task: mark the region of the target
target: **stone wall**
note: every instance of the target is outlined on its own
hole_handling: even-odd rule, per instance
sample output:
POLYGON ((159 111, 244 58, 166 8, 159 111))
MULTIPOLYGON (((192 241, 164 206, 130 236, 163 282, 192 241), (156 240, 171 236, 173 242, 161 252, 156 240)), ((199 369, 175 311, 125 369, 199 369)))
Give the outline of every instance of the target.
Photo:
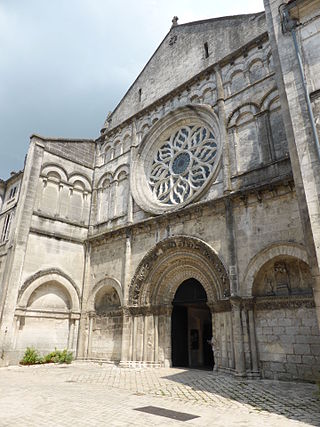
POLYGON ((169 93, 211 65, 219 61, 255 38, 260 36, 266 31, 264 13, 234 16, 180 25, 173 27, 143 70, 113 113, 111 126, 114 127, 158 99, 169 93), (208 44, 209 56, 205 55, 204 43, 208 44), (226 32, 230 33, 229 37, 225 37, 226 32), (139 89, 141 89, 141 95, 139 98, 139 89), (247 31, 249 25, 251 31, 247 31))
POLYGON ((100 358, 115 362, 120 362, 121 358, 122 330, 123 325, 122 312, 121 310, 117 313, 96 315, 93 322, 92 337, 90 353, 89 358, 100 358))
POLYGON ((298 379, 311 380, 318 378, 320 370, 320 337, 315 308, 301 307, 297 308, 257 310, 255 319, 256 325, 256 331, 260 363, 261 374, 263 378, 286 380, 294 380, 298 379))

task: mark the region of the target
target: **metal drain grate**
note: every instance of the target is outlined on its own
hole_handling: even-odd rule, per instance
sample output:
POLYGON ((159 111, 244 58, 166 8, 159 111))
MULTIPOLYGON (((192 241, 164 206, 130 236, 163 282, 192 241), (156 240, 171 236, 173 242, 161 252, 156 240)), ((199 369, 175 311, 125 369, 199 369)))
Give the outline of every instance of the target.
POLYGON ((192 419, 199 418, 199 416, 181 412, 170 410, 163 408, 151 406, 145 406, 147 407, 135 408, 134 410, 164 417, 180 421, 187 421, 192 419))

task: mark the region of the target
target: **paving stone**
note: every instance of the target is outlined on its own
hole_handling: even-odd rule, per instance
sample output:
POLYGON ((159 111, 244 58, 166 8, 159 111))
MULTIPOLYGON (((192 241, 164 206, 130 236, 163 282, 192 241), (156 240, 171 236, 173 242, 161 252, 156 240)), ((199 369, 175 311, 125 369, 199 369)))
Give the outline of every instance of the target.
POLYGON ((141 426, 148 425, 161 426, 182 425, 180 421, 135 411, 137 407, 154 406, 167 410, 183 412, 200 417, 186 422, 192 426, 278 426, 320 426, 320 402, 315 395, 316 385, 305 383, 239 379, 209 371, 168 368, 120 368, 113 365, 76 362, 67 366, 52 365, 29 367, 12 367, 0 369, 0 412, 0 426, 26 427, 31 426, 127 426, 141 426))

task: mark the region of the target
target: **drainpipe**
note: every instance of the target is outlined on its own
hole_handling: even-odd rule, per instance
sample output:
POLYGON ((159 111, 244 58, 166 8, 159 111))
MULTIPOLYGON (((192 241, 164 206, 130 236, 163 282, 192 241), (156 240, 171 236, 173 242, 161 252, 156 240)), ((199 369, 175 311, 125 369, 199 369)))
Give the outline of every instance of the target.
POLYGON ((313 136, 315 141, 318 155, 318 159, 320 160, 320 145, 317 131, 311 103, 307 87, 306 79, 305 78, 302 60, 298 44, 297 39, 295 28, 297 27, 298 23, 297 19, 292 19, 290 16, 288 5, 284 5, 284 7, 280 6, 279 10, 281 18, 282 24, 283 33, 290 32, 293 40, 296 55, 299 67, 299 70, 302 83, 307 104, 308 111, 312 129, 313 136))

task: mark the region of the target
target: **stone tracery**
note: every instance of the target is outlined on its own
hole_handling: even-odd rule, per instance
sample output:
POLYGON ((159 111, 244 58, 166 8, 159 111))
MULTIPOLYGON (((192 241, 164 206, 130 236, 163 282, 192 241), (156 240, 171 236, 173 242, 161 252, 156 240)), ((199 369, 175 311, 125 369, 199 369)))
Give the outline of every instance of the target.
POLYGON ((131 188, 134 200, 143 210, 158 213, 167 212, 184 206, 199 197, 218 173, 222 148, 219 119, 210 107, 204 105, 190 106, 178 108, 173 114, 169 113, 155 124, 141 142, 131 173, 131 188))
POLYGON ((181 128, 172 134, 158 150, 155 156, 150 169, 148 182, 153 194, 161 203, 165 203, 171 205, 176 205, 185 201, 192 197, 195 192, 204 185, 214 168, 217 149, 217 142, 215 137, 211 131, 207 128, 202 126, 193 126, 189 125, 181 128))

